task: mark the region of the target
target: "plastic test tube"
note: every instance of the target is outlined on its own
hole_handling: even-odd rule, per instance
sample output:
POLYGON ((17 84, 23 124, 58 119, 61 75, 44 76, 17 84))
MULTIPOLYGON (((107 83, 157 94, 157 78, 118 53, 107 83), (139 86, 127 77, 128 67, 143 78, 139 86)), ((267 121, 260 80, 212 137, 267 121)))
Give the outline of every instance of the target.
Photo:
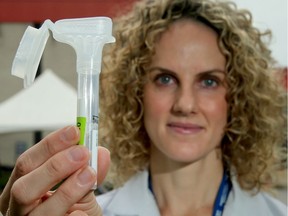
MULTIPOLYGON (((78 101, 77 114, 77 125, 80 130, 80 139, 79 144, 87 147, 91 152, 91 158, 89 164, 93 169, 97 170, 97 159, 98 153, 97 149, 98 143, 98 121, 99 115, 98 117, 99 110, 98 112, 99 106, 99 72, 87 71, 83 73, 78 73, 78 101)), ((92 189, 96 189, 96 186, 92 189)))

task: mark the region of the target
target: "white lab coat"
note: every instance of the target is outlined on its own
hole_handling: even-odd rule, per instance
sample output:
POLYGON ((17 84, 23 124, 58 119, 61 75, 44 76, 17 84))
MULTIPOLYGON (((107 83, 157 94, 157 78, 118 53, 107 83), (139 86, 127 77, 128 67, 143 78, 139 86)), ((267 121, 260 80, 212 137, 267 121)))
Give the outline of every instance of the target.
MULTIPOLYGON (((148 171, 143 171, 133 177, 122 187, 101 195, 96 198, 103 211, 103 216, 160 216, 158 208, 153 195, 148 188, 148 171)), ((232 181, 233 186, 228 197, 227 202, 224 209, 223 216, 287 216, 287 207, 281 202, 269 195, 263 192, 261 192, 252 197, 249 193, 242 190, 241 189, 236 181, 232 181)))

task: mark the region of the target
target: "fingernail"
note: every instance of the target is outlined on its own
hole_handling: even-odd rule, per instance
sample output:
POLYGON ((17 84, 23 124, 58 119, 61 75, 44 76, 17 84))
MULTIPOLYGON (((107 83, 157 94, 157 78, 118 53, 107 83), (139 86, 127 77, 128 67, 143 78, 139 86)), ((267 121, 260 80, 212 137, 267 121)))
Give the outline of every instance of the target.
POLYGON ((80 161, 83 160, 88 153, 86 153, 84 148, 80 146, 75 146, 77 147, 73 147, 69 152, 70 155, 72 160, 76 161, 80 161))
POLYGON ((90 167, 86 167, 85 169, 80 172, 78 176, 79 184, 83 186, 89 184, 87 183, 91 184, 93 180, 94 182, 95 180, 96 174, 94 170, 90 167))
POLYGON ((75 139, 78 133, 78 132, 75 126, 70 126, 66 128, 61 135, 60 139, 65 142, 69 142, 75 139))

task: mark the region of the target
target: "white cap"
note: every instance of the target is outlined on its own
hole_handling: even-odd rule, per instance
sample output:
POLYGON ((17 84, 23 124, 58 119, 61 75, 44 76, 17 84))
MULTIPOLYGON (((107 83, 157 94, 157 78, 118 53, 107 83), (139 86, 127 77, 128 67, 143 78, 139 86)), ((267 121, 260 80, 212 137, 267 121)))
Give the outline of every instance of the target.
POLYGON ((49 37, 49 32, 47 28, 43 28, 37 29, 29 26, 26 30, 22 38, 12 65, 12 69, 11 74, 24 79, 24 86, 25 88, 31 85, 35 78, 36 74, 40 61, 42 55, 47 41, 49 37))

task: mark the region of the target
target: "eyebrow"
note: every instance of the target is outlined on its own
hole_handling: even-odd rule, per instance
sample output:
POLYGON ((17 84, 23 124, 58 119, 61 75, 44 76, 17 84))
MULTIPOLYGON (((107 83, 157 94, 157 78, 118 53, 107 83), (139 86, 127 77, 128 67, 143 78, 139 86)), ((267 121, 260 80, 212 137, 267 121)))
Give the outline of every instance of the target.
MULTIPOLYGON (((175 75, 176 77, 177 73, 173 71, 166 68, 161 68, 163 67, 155 66, 157 67, 152 67, 147 70, 148 73, 150 73, 156 70, 157 72, 157 70, 163 72, 174 75, 175 75)), ((220 73, 226 75, 227 73, 221 69, 214 68, 216 69, 211 69, 206 71, 202 71, 197 74, 197 75, 201 75, 215 73, 220 73)))

